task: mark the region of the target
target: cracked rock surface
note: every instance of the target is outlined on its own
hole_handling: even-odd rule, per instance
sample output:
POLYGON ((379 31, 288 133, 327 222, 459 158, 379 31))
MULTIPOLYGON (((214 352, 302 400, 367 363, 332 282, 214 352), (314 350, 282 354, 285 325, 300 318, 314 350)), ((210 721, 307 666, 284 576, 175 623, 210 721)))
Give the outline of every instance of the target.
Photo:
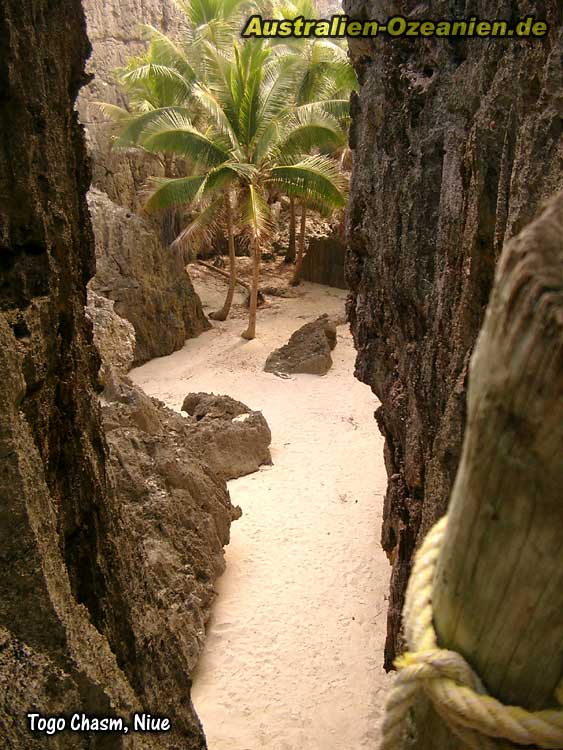
POLYGON ((181 410, 188 414, 191 419, 186 420, 193 438, 200 447, 201 455, 217 475, 227 479, 232 479, 255 472, 263 465, 272 464, 270 453, 271 433, 267 421, 261 412, 252 410, 244 404, 227 396, 203 393, 191 393, 184 400, 181 410))
POLYGON ((483 317, 502 244, 532 220, 547 198, 562 188, 563 130, 563 6, 555 0, 480 0, 471 3, 437 0, 417 5, 406 0, 344 0, 344 9, 351 17, 383 19, 398 14, 437 19, 473 13, 484 19, 535 16, 547 19, 551 31, 545 41, 530 41, 418 38, 350 40, 351 56, 361 84, 361 93, 353 98, 350 140, 354 155, 348 223, 347 279, 350 287, 348 310, 357 351, 356 375, 371 387, 382 403, 375 416, 385 440, 385 459, 389 481, 386 495, 382 542, 393 564, 388 620, 387 667, 401 648, 400 615, 414 551, 432 524, 445 512, 458 465, 464 431, 467 366, 483 317))
POLYGON ((167 355, 181 348, 186 340, 208 329, 209 325, 185 268, 183 256, 164 246, 152 226, 142 217, 114 203, 105 193, 92 189, 89 194, 89 204, 95 236, 96 258, 96 274, 90 283, 90 289, 114 301, 115 312, 134 326, 135 333, 134 365, 155 357, 167 355))
POLYGON ((334 321, 325 314, 315 320, 304 325, 292 334, 287 344, 271 353, 267 359, 264 369, 267 372, 289 374, 295 374, 299 373, 325 375, 333 365, 331 354, 337 343, 336 326, 334 321))
POLYGON ((94 242, 86 198, 91 176, 82 133, 73 107, 89 49, 80 1, 6 0, 0 4, 0 88, 4 94, 0 115, 0 182, 12 188, 0 191, 0 563, 0 722, 3 746, 12 750, 37 750, 47 746, 45 736, 30 734, 25 715, 31 706, 47 715, 82 711, 88 714, 129 716, 134 711, 170 716, 173 730, 166 734, 60 734, 47 741, 54 750, 205 750, 206 740, 190 700, 191 672, 200 650, 215 579, 224 566, 222 548, 228 540, 230 522, 239 512, 231 505, 225 483, 198 459, 182 431, 184 418, 167 413, 109 373, 105 377, 116 393, 104 406, 105 436, 97 393, 100 358, 92 339, 92 324, 85 316, 86 286, 95 270, 94 242))

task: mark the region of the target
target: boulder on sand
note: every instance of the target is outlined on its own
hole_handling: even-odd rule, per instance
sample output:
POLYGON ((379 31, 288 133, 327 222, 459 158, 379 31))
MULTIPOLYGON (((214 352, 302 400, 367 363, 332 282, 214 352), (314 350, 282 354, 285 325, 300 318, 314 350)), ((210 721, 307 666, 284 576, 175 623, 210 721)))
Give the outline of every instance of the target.
POLYGON ((337 343, 336 324, 328 315, 324 314, 314 321, 308 323, 293 333, 287 344, 271 353, 267 360, 264 368, 266 372, 293 374, 301 373, 325 375, 333 364, 331 354, 337 343))
POLYGON ((181 409, 191 417, 192 439, 198 443, 204 460, 217 475, 224 479, 233 479, 257 471, 262 464, 272 464, 269 448, 271 441, 271 431, 261 411, 254 411, 241 402, 235 400, 228 396, 203 393, 189 393, 185 399, 181 409))

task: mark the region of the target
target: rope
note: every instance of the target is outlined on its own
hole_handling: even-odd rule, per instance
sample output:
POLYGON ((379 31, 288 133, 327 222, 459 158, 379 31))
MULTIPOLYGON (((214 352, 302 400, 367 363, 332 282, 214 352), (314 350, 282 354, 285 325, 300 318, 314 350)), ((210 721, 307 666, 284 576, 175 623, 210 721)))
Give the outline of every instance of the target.
MULTIPOLYGON (((447 523, 447 516, 439 521, 429 533, 416 556, 407 592, 404 613, 406 639, 410 650, 396 660, 395 665, 398 670, 386 706, 380 750, 398 750, 403 747, 408 714, 422 688, 449 729, 471 750, 498 750, 504 740, 520 745, 531 745, 544 750, 563 750, 563 710, 546 710, 530 712, 516 706, 506 706, 487 694, 479 678, 459 653, 439 648, 433 624, 432 589, 436 566, 447 523)), ((563 682, 556 691, 557 701, 563 705, 563 682)))

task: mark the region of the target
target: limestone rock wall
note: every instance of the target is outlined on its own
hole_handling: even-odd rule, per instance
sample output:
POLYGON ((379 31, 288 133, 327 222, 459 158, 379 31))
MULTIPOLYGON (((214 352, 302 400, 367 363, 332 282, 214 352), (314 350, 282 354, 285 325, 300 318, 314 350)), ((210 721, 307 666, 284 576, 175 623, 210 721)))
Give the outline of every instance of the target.
POLYGON ((192 440, 185 418, 152 400, 127 380, 110 375, 102 402, 103 423, 109 448, 109 468, 114 490, 114 512, 119 520, 111 539, 114 549, 119 550, 118 563, 112 566, 116 587, 125 605, 124 612, 112 605, 104 613, 105 626, 128 678, 154 714, 164 714, 170 717, 173 729, 170 735, 159 735, 159 747, 173 750, 204 750, 205 744, 200 726, 190 701, 191 678, 204 644, 206 623, 215 594, 214 583, 225 568, 223 548, 228 542, 231 521, 240 517, 241 510, 232 506, 225 483, 198 458, 199 444, 192 440))
POLYGON ((110 374, 108 369, 113 368, 118 374, 126 375, 133 365, 136 340, 135 331, 131 323, 118 315, 114 309, 114 302, 90 289, 87 296, 86 316, 92 322, 94 342, 100 354, 101 362, 98 378, 101 384, 105 385, 110 374))
POLYGON ((0 89, 3 101, 0 110, 0 563, 0 723, 3 747, 12 750, 43 748, 82 750, 206 750, 205 737, 190 702, 190 674, 201 646, 204 623, 213 594, 213 581, 223 567, 222 546, 228 541, 229 525, 239 512, 231 506, 226 486, 193 456, 167 413, 152 403, 144 409, 142 394, 117 392, 104 410, 109 447, 102 430, 96 378, 100 362, 85 313, 86 285, 94 272, 94 244, 86 197, 90 176, 82 132, 72 105, 81 84, 88 45, 80 0, 5 0, 0 6, 0 89), (32 708, 45 714, 80 712, 99 715, 145 712, 170 715, 174 729, 169 734, 60 734, 50 739, 29 733, 25 713, 32 708))
POLYGON ((386 658, 388 668, 401 644, 399 629, 403 595, 415 547, 433 522, 445 511, 459 459, 464 425, 467 365, 486 306, 501 245, 534 217, 544 200, 563 185, 563 93, 562 40, 563 6, 555 0, 434 0, 420 4, 399 0, 344 0, 345 11, 359 18, 384 18, 395 13, 437 19, 472 15, 512 19, 531 14, 548 20, 551 32, 545 41, 413 39, 351 41, 351 55, 361 83, 361 93, 352 101, 353 123, 350 135, 354 161, 348 228, 347 278, 350 285, 349 313, 358 354, 355 373, 363 381, 370 384, 382 403, 375 417, 385 438, 385 458, 389 480, 384 510, 383 544, 393 563, 386 658))
POLYGON ((93 189, 89 200, 96 240, 97 274, 91 287, 115 302, 116 313, 133 324, 136 334, 135 365, 154 357, 166 355, 182 347, 186 338, 194 337, 209 327, 197 295, 185 270, 183 260, 169 249, 168 244, 178 234, 173 213, 152 217, 142 213, 143 191, 148 177, 163 174, 161 165, 155 157, 133 150, 112 150, 112 128, 96 103, 101 101, 124 106, 126 102, 116 82, 114 71, 131 57, 146 50, 141 25, 149 24, 166 33, 179 34, 182 16, 174 0, 83 0, 92 52, 86 68, 93 79, 81 92, 77 104, 81 122, 85 125, 89 153, 92 159, 93 189))
POLYGON ((94 230, 96 253, 96 275, 89 284, 92 290, 114 301, 115 312, 134 326, 136 339, 133 363, 138 364, 151 358, 169 354, 182 347, 186 339, 196 336, 210 327, 185 268, 183 256, 177 252, 163 246, 150 224, 141 216, 112 202, 105 193, 92 189, 88 198, 94 230))
MULTIPOLYGON (((61 2, 6 0, 0 7, 0 88, 3 92, 0 125, 0 409, 2 415, 0 433, 0 563, 3 573, 0 580, 1 676, 3 701, 0 709, 3 741, 11 749, 45 747, 45 739, 28 734, 24 712, 30 707, 57 712, 82 707, 85 711, 107 713, 111 705, 126 711, 140 705, 106 640, 90 621, 109 592, 109 581, 100 562, 101 527, 106 522, 107 478, 104 469, 105 451, 93 388, 98 361, 84 315, 85 283, 93 271, 93 244, 85 197, 89 179, 82 137, 69 97, 75 96, 82 79, 83 62, 88 48, 79 0, 61 2)), ((111 741, 93 738, 89 747, 122 748, 122 738, 111 741)), ((86 742, 67 737, 53 747, 86 747, 86 742)), ((141 738, 133 747, 152 747, 141 738)))
POLYGON ((78 105, 81 122, 86 125, 89 150, 93 156, 93 185, 108 194, 111 199, 120 205, 137 210, 141 207, 140 191, 147 177, 161 173, 157 159, 131 151, 112 151, 110 140, 111 130, 95 102, 101 101, 124 106, 125 101, 115 81, 114 70, 125 64, 130 57, 142 53, 147 46, 143 41, 142 24, 150 24, 167 33, 177 32, 181 23, 181 15, 174 0, 82 0, 86 16, 88 35, 92 45, 92 53, 86 68, 93 78, 80 94, 78 105))

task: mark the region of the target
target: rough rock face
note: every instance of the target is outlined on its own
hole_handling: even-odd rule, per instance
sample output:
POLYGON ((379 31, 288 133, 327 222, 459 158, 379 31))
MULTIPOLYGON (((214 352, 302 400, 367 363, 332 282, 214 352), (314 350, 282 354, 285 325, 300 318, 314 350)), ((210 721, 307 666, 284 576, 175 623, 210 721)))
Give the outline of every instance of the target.
POLYGON ((101 101, 124 106, 125 102, 115 82, 114 73, 115 69, 125 64, 129 58, 142 52, 146 47, 143 37, 142 24, 149 24, 166 33, 174 32, 179 28, 181 16, 174 0, 84 0, 83 4, 87 20, 87 32, 93 48, 87 68, 93 79, 81 92, 78 103, 80 118, 87 128, 88 146, 93 158, 93 184, 118 204, 136 210, 140 207, 140 191, 147 177, 163 173, 157 160, 133 151, 112 151, 111 146, 111 129, 95 102, 101 101))
POLYGON ((204 461, 208 464, 215 474, 227 480, 239 477, 257 471, 261 465, 272 463, 269 448, 271 441, 271 433, 266 420, 261 412, 249 409, 246 405, 227 396, 203 393, 191 393, 186 396, 181 409, 192 418, 184 421, 191 438, 204 461))
MULTIPOLYGON (((0 88, 4 94, 0 113, 0 181, 11 188, 0 192, 0 410, 2 414, 0 433, 0 563, 5 574, 0 581, 1 674, 3 743, 17 750, 45 747, 45 738, 28 733, 24 711, 31 706, 54 712, 76 709, 102 714, 111 709, 128 712, 142 705, 102 635, 92 622, 100 623, 102 602, 112 597, 103 559, 107 550, 103 537, 108 524, 107 503, 109 492, 104 466, 105 450, 93 388, 98 362, 84 314, 85 283, 93 271, 93 244, 85 196, 89 178, 81 133, 71 105, 80 85, 87 45, 81 6, 77 0, 54 4, 44 0, 23 4, 18 0, 6 0, 0 7, 0 88)), ((67 737, 55 747, 122 748, 121 736, 67 737)), ((133 747, 156 747, 150 738, 137 737, 133 747)))
POLYGON ((190 719, 191 708, 186 701, 190 686, 189 678, 197 662, 205 637, 205 625, 214 596, 214 581, 225 569, 223 546, 228 543, 230 523, 241 516, 240 509, 232 507, 225 483, 200 459, 185 419, 159 402, 151 399, 126 379, 112 377, 104 392, 102 412, 116 497, 116 509, 122 521, 113 543, 122 551, 124 585, 130 631, 131 677, 154 706, 162 706, 182 724, 190 719))
POLYGON ((134 326, 136 338, 134 363, 139 364, 153 357, 166 355, 182 347, 186 339, 195 336, 210 327, 185 268, 184 260, 181 255, 163 246, 153 229, 143 218, 113 203, 103 192, 93 189, 88 196, 96 243, 96 274, 90 283, 91 289, 115 302, 115 312, 134 326))
POLYGON ((108 368, 113 367, 117 374, 125 375, 131 369, 134 360, 135 342, 135 332, 133 326, 126 320, 115 313, 114 302, 98 294, 92 290, 88 290, 86 313, 88 319, 92 322, 94 342, 100 354, 101 364, 98 378, 103 386, 109 377, 108 368))
POLYGON ((345 277, 344 267, 345 253, 345 246, 338 232, 334 230, 331 235, 324 237, 312 237, 309 242, 307 251, 304 257, 301 275, 303 280, 326 285, 342 289, 348 289, 345 277))
POLYGON ((336 325, 325 313, 314 321, 308 323, 293 333, 287 344, 271 353, 267 359, 264 370, 268 372, 290 374, 300 373, 325 375, 333 365, 331 352, 335 347, 337 342, 336 325))
POLYGON ((548 20, 551 30, 548 40, 526 42, 429 39, 382 39, 351 42, 351 54, 361 82, 361 93, 354 99, 351 144, 355 150, 349 218, 348 280, 350 285, 349 313, 357 350, 357 377, 370 384, 382 403, 375 417, 386 440, 385 457, 389 480, 384 513, 383 544, 393 562, 386 659, 388 668, 400 644, 400 612, 414 548, 434 521, 444 513, 459 460, 464 424, 467 366, 491 288, 496 260, 503 243, 533 218, 545 198, 558 190, 562 183, 563 138, 562 5, 554 0, 476 0, 436 0, 416 6, 405 0, 345 0, 344 9, 353 16, 383 19, 395 13, 443 19, 466 14, 487 18, 516 18, 530 13, 548 20))
POLYGON ((127 481, 115 471, 116 493, 106 469, 108 454, 95 391, 99 359, 85 315, 86 285, 94 270, 94 245, 85 195, 90 179, 82 133, 73 110, 88 47, 80 1, 6 0, 0 6, 0 92, 0 182, 10 188, 0 191, 0 563, 5 574, 0 579, 0 720, 3 746, 15 750, 50 747, 77 750, 205 750, 206 741, 189 699, 189 671, 200 644, 201 625, 210 594, 211 578, 221 569, 220 546, 227 539, 229 519, 235 515, 223 485, 170 438, 135 433, 136 428, 115 426, 116 454, 133 463, 127 481), (167 735, 65 734, 50 739, 29 733, 24 712, 33 707, 44 713, 128 714, 143 710, 172 716, 173 731, 167 735), (133 507, 132 487, 137 487, 142 500, 133 507), (130 453, 135 438, 140 445, 138 458, 130 453), (177 632, 174 621, 193 629, 177 632), (174 458, 177 449, 182 466, 174 458))
POLYGON ((95 102, 102 101, 124 106, 125 102, 115 81, 114 71, 132 56, 145 50, 141 24, 149 24, 166 33, 179 31, 182 16, 174 0, 83 0, 93 50, 87 67, 93 79, 81 92, 78 104, 80 119, 85 125, 93 169, 93 185, 99 190, 93 190, 90 201, 96 240, 98 274, 92 283, 93 288, 116 302, 116 312, 134 325, 137 338, 135 365, 155 356, 166 355, 182 346, 186 338, 196 336, 208 327, 200 302, 183 267, 183 260, 168 249, 168 242, 177 234, 173 212, 165 212, 162 216, 141 218, 135 212, 141 211, 143 188, 149 176, 164 174, 158 159, 131 149, 116 151, 111 148, 112 127, 95 102), (141 298, 148 303, 141 315, 139 304, 141 298))

